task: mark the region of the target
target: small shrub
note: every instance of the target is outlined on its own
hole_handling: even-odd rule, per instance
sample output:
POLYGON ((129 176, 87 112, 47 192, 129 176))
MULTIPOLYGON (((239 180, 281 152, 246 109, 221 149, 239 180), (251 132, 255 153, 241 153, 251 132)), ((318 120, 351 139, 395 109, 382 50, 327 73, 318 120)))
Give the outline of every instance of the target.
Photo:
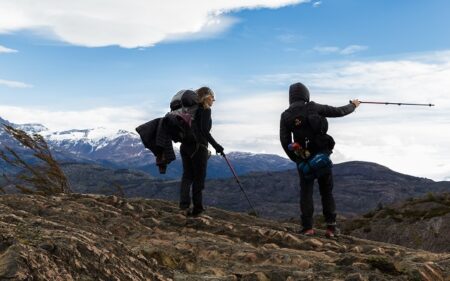
POLYGON ((369 212, 363 215, 363 217, 369 219, 374 217, 375 213, 375 211, 370 211, 372 212, 369 212))
POLYGON ((28 194, 53 195, 59 193, 71 193, 67 178, 57 161, 53 157, 49 148, 46 142, 42 136, 38 134, 29 135, 23 131, 4 124, 4 130, 24 147, 32 151, 34 157, 39 160, 39 164, 31 164, 24 160, 18 153, 8 146, 4 146, 4 151, 0 149, 0 158, 8 164, 23 171, 16 176, 19 182, 14 185, 20 192, 28 194))
POLYGON ((374 257, 370 257, 367 259, 367 263, 371 265, 372 267, 377 269, 381 271, 382 272, 393 275, 398 275, 399 273, 394 264, 388 258, 379 256, 372 256, 374 257))
POLYGON ((430 201, 436 201, 436 199, 433 193, 434 192, 428 192, 427 195, 427 200, 430 201))
POLYGON ((125 197, 125 193, 123 188, 122 185, 121 185, 117 183, 114 183, 112 184, 113 186, 116 190, 115 194, 116 196, 124 198, 125 197))

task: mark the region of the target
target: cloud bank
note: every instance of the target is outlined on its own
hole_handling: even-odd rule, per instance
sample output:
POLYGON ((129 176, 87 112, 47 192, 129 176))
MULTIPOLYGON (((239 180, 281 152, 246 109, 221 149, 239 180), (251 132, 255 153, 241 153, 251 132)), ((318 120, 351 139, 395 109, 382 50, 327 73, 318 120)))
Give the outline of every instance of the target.
POLYGON ((315 47, 314 50, 320 53, 327 54, 334 54, 349 55, 367 50, 368 48, 367 46, 359 45, 349 45, 349 46, 342 48, 334 46, 323 46, 315 47))
POLYGON ((19 51, 12 49, 11 49, 4 46, 0 45, 0 53, 15 53, 19 51))
POLYGON ((317 1, 313 3, 313 7, 316 8, 320 7, 322 5, 322 1, 317 1))
POLYGON ((243 9, 268 8, 276 8, 310 1, 308 0, 218 0, 214 1, 202 0, 181 1, 175 0, 156 1, 138 0, 125 1, 121 0, 100 0, 96 1, 84 0, 42 0, 38 1, 28 0, 15 0, 13 1, 0 1, 0 33, 12 32, 22 30, 37 30, 40 34, 44 31, 50 36, 71 44, 90 47, 117 45, 127 48, 152 46, 157 43, 164 41, 196 37, 208 36, 222 32, 235 22, 226 14, 243 9))
POLYGON ((7 80, 0 79, 0 86, 5 86, 11 88, 31 88, 34 86, 23 82, 7 80))

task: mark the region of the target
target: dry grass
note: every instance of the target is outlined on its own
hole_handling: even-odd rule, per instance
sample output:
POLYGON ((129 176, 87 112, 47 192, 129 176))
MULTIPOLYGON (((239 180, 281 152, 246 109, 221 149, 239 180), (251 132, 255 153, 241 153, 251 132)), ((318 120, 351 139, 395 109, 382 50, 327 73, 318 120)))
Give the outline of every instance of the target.
POLYGON ((124 198, 125 197, 125 193, 123 188, 120 184, 116 183, 113 183, 113 186, 116 190, 115 196, 116 194, 116 196, 124 198))
MULTIPOLYGON (((0 158, 8 164, 22 170, 17 176, 18 183, 14 185, 20 192, 30 194, 50 195, 60 193, 72 193, 67 178, 58 163, 53 157, 49 148, 46 142, 42 136, 38 134, 29 135, 25 132, 7 125, 3 124, 4 130, 24 147, 32 151, 34 157, 38 159, 39 164, 31 164, 24 160, 18 153, 8 146, 4 146, 4 150, 0 150, 0 158)), ((7 182, 11 182, 7 177, 7 182)))

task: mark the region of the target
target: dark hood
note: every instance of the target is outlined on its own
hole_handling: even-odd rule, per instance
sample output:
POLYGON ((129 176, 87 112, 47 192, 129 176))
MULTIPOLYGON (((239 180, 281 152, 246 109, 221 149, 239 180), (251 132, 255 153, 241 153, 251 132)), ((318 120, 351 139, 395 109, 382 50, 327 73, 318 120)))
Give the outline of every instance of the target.
POLYGON ((292 84, 289 89, 289 103, 291 104, 295 102, 303 101, 305 102, 309 102, 310 98, 309 92, 308 88, 304 85, 302 83, 298 82, 299 83, 292 84))

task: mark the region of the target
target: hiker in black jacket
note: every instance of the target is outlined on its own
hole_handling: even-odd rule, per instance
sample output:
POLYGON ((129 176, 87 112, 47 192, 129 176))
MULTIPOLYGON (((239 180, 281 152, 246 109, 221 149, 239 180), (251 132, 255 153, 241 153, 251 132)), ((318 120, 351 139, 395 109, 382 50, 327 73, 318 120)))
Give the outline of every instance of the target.
POLYGON ((202 193, 206 176, 207 162, 209 157, 208 142, 212 145, 218 154, 224 154, 224 148, 214 140, 210 133, 212 125, 211 112, 211 107, 215 100, 213 91, 207 87, 203 87, 196 90, 199 100, 199 107, 196 112, 192 127, 193 133, 195 137, 195 141, 182 143, 180 149, 180 153, 182 158, 183 172, 181 184, 180 201, 180 209, 186 211, 186 215, 199 216, 204 210, 202 200, 202 193), (192 195, 193 207, 192 211, 189 209, 191 201, 190 194, 190 188, 192 184, 192 195))
MULTIPOLYGON (((352 100, 350 104, 340 107, 334 107, 310 102, 309 91, 302 83, 295 83, 290 86, 289 93, 289 99, 290 107, 282 113, 280 123, 280 140, 283 148, 290 159, 298 164, 311 158, 319 153, 331 154, 331 151, 334 146, 334 142, 330 136, 326 135, 330 138, 331 145, 314 147, 309 151, 310 155, 305 159, 293 151, 289 149, 289 145, 294 142, 300 143, 302 141, 295 138, 299 135, 297 129, 302 124, 301 119, 297 116, 302 116, 314 114, 324 117, 341 117, 352 113, 360 103, 358 100, 352 100)), ((323 213, 327 226, 326 237, 332 237, 337 236, 335 202, 332 192, 333 186, 333 179, 331 167, 324 173, 317 177, 322 201, 323 213)), ((315 234, 313 227, 313 214, 314 210, 313 199, 313 192, 314 178, 306 177, 299 169, 300 183, 300 203, 302 227, 301 233, 310 236, 315 234)))

